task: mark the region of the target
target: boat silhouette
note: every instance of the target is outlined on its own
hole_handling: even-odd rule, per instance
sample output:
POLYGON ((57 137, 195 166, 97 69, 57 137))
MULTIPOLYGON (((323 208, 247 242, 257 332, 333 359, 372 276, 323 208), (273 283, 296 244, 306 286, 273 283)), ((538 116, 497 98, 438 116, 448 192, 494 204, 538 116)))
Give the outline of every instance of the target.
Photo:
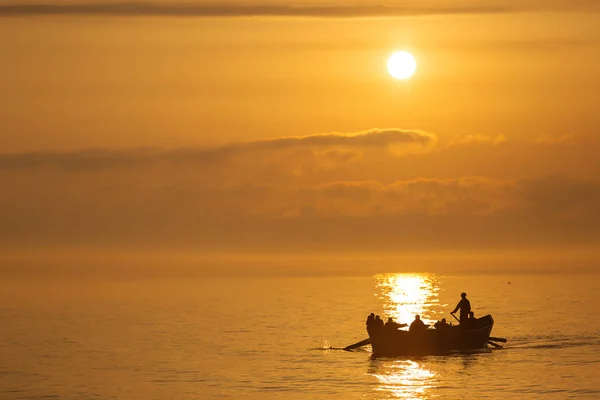
MULTIPOLYGON (((372 324, 366 328, 370 338, 358 343, 366 344, 371 343, 374 357, 414 356, 433 355, 442 355, 457 351, 464 351, 485 348, 488 343, 496 347, 501 347, 491 341, 490 335, 495 321, 490 314, 480 318, 474 319, 469 324, 455 325, 446 325, 433 329, 425 329, 409 331, 372 324)), ((504 338, 498 341, 506 341, 504 338)))

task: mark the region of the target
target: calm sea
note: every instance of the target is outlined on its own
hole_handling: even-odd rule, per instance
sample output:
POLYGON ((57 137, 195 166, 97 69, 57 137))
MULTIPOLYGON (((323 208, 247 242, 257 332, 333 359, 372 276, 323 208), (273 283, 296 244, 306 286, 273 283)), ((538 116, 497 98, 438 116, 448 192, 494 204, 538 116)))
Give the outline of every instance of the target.
POLYGON ((430 274, 384 274, 366 277, 211 278, 205 279, 107 281, 97 282, 86 280, 29 282, 6 279, 0 285, 0 399, 280 399, 489 398, 600 398, 600 275, 516 275, 450 276, 430 274), (477 315, 492 314, 496 322, 492 335, 509 338, 505 349, 438 357, 395 359, 372 359, 369 348, 351 353, 335 349, 367 338, 363 322, 371 311, 409 323, 416 312, 428 323, 446 317, 465 290, 477 315))

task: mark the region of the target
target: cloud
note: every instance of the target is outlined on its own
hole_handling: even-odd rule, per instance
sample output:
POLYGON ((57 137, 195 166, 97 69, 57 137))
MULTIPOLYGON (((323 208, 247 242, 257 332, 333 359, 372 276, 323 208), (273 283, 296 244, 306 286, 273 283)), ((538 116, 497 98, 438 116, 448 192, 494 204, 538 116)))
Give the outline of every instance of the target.
POLYGON ((416 216, 484 216, 529 213, 543 220, 591 217, 600 218, 600 181, 591 179, 574 179, 559 175, 552 175, 544 177, 524 179, 494 179, 483 177, 464 177, 453 179, 439 179, 421 178, 398 181, 387 184, 377 181, 361 181, 333 182, 300 189, 291 196, 296 199, 295 203, 306 207, 308 202, 316 214, 325 217, 344 215, 348 217, 359 216, 416 216))
POLYGON ((345 146, 361 148, 384 148, 392 145, 403 144, 418 144, 424 146, 431 144, 436 140, 436 136, 427 132, 415 130, 387 129, 376 129, 378 128, 355 133, 332 133, 314 134, 305 136, 287 137, 244 143, 237 146, 241 148, 258 149, 277 149, 279 150, 298 147, 334 147, 345 146))
POLYGON ((522 190, 525 207, 530 211, 543 216, 548 220, 565 220, 578 221, 583 224, 588 224, 600 217, 600 182, 592 179, 571 179, 561 175, 553 175, 540 178, 523 180, 518 184, 522 190), (585 218, 591 218, 588 222, 585 218))
POLYGON ((482 2, 465 0, 461 3, 456 2, 451 6, 422 2, 405 2, 401 5, 375 5, 371 4, 338 6, 333 6, 329 3, 306 5, 297 5, 270 3, 222 4, 202 4, 167 2, 146 2, 142 1, 122 2, 93 2, 51 3, 47 2, 33 3, 17 3, 0 5, 0 16, 73 15, 118 16, 215 17, 286 17, 309 18, 351 18, 396 17, 463 14, 480 14, 522 12, 550 12, 555 11, 596 12, 600 10, 600 6, 596 0, 578 0, 566 2, 561 0, 549 0, 536 2, 510 1, 482 2))
POLYGON ((354 217, 359 216, 395 216, 420 215, 424 216, 445 215, 482 215, 502 212, 519 206, 524 203, 516 183, 510 180, 498 180, 476 177, 466 177, 454 179, 432 179, 420 178, 393 182, 388 184, 377 181, 358 181, 332 182, 300 189, 292 195, 289 204, 296 204, 298 208, 294 214, 299 215, 302 209, 308 205, 315 214, 323 217, 338 216, 354 217))
POLYGON ((297 161, 293 173, 297 176, 304 176, 317 175, 325 171, 332 171, 350 165, 363 163, 364 159, 364 155, 362 151, 355 149, 344 149, 335 148, 324 150, 312 150, 301 154, 302 158, 297 161))
POLYGON ((293 151, 310 150, 304 153, 312 158, 318 157, 324 160, 343 162, 354 162, 361 157, 360 150, 369 149, 389 150, 404 146, 416 151, 425 150, 435 145, 437 138, 435 134, 414 130, 388 129, 372 129, 354 133, 324 133, 301 136, 292 136, 237 143, 215 148, 189 148, 168 150, 156 148, 146 148, 119 150, 94 149, 66 152, 46 151, 23 153, 10 153, 0 154, 0 169, 23 169, 44 166, 51 166, 74 170, 90 168, 94 169, 103 168, 142 166, 159 163, 197 163, 214 165, 223 163, 234 157, 254 157, 256 153, 285 153, 286 158, 293 151))
POLYGON ((9 4, 0 6, 0 16, 51 15, 89 15, 112 16, 161 16, 184 17, 255 17, 259 16, 274 17, 280 16, 287 17, 357 18, 372 17, 396 17, 447 14, 491 13, 506 11, 500 6, 483 6, 472 4, 463 6, 441 7, 412 5, 404 6, 366 5, 333 6, 329 5, 311 5, 255 4, 203 4, 132 2, 127 3, 93 3, 53 4, 49 3, 27 4, 9 4))
POLYGON ((168 150, 162 149, 92 150, 65 152, 44 152, 0 155, 0 245, 65 243, 102 244, 184 244, 200 248, 227 247, 302 247, 312 245, 343 248, 437 248, 445 246, 471 247, 507 247, 529 245, 600 243, 600 186, 597 156, 600 145, 593 135, 575 135, 543 142, 510 140, 494 145, 497 137, 477 136, 456 139, 451 147, 431 133, 396 129, 376 129, 353 133, 329 133, 251 141, 213 148, 168 150), (410 148, 414 146, 424 151, 397 158, 395 147, 410 148))
POLYGON ((55 177, 41 176, 32 181, 6 180, 0 198, 0 244, 50 244, 54 243, 193 246, 198 249, 255 247, 260 248, 286 247, 298 249, 317 244, 326 248, 350 248, 354 249, 383 248, 387 250, 454 247, 465 248, 491 247, 496 248, 531 245, 600 243, 600 181, 577 179, 557 175, 529 179, 507 180, 478 177, 465 177, 453 179, 411 179, 386 183, 379 181, 344 181, 307 185, 291 182, 284 185, 262 184, 257 176, 254 182, 207 184, 169 174, 161 176, 155 172, 143 174, 138 172, 125 177, 119 173, 98 177, 87 174, 55 177))
POLYGON ((568 144, 568 143, 573 141, 575 135, 571 134, 567 134, 562 136, 556 137, 541 136, 535 139, 535 142, 540 144, 547 145, 557 145, 568 144))
POLYGON ((506 137, 503 135, 497 135, 493 137, 492 137, 479 134, 475 135, 468 135, 462 136, 456 139, 452 139, 449 143, 450 146, 462 145, 479 144, 491 144, 495 145, 506 141, 506 137))
POLYGON ((534 141, 536 144, 559 147, 565 148, 572 147, 579 147, 583 148, 596 147, 596 148, 600 147, 600 136, 596 134, 569 133, 559 136, 550 136, 544 135, 537 137, 534 141))

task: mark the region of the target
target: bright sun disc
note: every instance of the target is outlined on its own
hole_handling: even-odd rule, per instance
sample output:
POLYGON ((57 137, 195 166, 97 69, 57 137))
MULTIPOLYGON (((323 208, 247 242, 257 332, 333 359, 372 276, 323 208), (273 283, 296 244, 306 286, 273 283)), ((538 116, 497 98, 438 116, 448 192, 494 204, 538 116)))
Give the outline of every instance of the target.
POLYGON ((407 79, 412 76, 416 69, 416 61, 412 54, 403 51, 394 53, 389 59, 387 64, 387 68, 390 75, 397 79, 407 79))

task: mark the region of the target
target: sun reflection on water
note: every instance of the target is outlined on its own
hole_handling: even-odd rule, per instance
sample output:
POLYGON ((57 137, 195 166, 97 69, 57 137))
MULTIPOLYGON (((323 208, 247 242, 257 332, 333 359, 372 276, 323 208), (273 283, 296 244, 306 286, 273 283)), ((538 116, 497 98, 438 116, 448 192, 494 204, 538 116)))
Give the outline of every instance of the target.
POLYGON ((386 317, 389 316, 393 317, 395 321, 409 323, 413 321, 416 314, 420 314, 422 320, 426 323, 433 323, 437 320, 436 315, 440 311, 439 296, 439 288, 437 280, 434 275, 428 274, 380 274, 375 277, 376 279, 380 297, 383 302, 383 308, 386 317))
MULTIPOLYGON (((376 275, 376 286, 378 295, 382 302, 384 318, 391 316, 396 321, 409 324, 413 321, 416 314, 420 315, 422 320, 427 324, 435 323, 446 304, 440 304, 439 297, 439 283, 435 275, 427 274, 418 274, 384 274, 376 275)), ((390 360, 376 360, 368 373, 378 380, 376 390, 386 392, 392 397, 407 399, 422 399, 431 397, 430 389, 434 388, 437 384, 437 378, 435 373, 424 367, 423 363, 416 360, 407 360, 394 359, 390 360)))
POLYGON ((429 391, 436 386, 437 382, 436 374, 425 368, 417 362, 412 360, 390 360, 382 362, 386 364, 373 369, 372 374, 380 383, 375 390, 386 392, 393 397, 405 399, 422 399, 429 398, 429 391))

